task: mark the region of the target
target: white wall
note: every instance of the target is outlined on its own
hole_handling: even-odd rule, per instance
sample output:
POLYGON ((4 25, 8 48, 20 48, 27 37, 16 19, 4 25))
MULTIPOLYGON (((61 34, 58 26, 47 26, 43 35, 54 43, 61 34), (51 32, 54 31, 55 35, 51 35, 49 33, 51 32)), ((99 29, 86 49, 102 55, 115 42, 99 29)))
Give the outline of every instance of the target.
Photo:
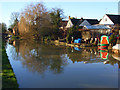
POLYGON ((69 18, 66 28, 69 28, 73 26, 73 25, 70 19, 69 18))
POLYGON ((85 20, 78 26, 90 25, 92 25, 86 20, 85 20))
POLYGON ((102 19, 99 23, 100 24, 110 25, 114 25, 114 24, 107 15, 104 15, 102 19))

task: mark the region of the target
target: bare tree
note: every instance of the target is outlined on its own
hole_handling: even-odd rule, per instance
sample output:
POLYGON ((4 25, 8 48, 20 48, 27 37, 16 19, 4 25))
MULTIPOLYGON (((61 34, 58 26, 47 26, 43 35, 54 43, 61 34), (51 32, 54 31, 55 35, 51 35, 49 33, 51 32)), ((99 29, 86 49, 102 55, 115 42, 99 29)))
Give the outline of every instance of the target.
POLYGON ((32 32, 34 34, 35 33, 39 33, 40 29, 45 26, 50 26, 48 25, 49 23, 49 15, 47 11, 47 10, 42 2, 34 4, 31 4, 25 8, 26 9, 22 12, 20 18, 21 16, 19 27, 23 29, 18 30, 20 31, 18 32, 24 32, 22 31, 28 32, 32 32))
POLYGON ((17 23, 19 19, 19 13, 18 12, 15 12, 11 13, 10 19, 9 23, 10 21, 11 26, 9 27, 13 28, 17 23))
POLYGON ((62 9, 56 8, 58 9, 53 9, 50 11, 47 10, 47 9, 42 2, 38 2, 40 3, 36 3, 34 4, 32 3, 25 8, 22 12, 20 16, 20 21, 18 27, 19 25, 19 32, 21 35, 26 34, 28 34, 24 36, 28 36, 27 35, 40 37, 38 36, 42 37, 50 37, 48 36, 52 37, 51 36, 56 39, 58 36, 59 34, 60 36, 59 32, 60 22, 61 22, 63 17, 63 13, 62 9))

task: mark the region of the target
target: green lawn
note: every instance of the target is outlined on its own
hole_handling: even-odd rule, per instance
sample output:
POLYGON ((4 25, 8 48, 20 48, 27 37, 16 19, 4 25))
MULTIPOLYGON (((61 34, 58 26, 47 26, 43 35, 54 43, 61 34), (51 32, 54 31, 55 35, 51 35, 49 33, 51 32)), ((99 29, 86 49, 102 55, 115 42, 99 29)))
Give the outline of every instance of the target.
POLYGON ((8 57, 6 53, 5 47, 5 43, 2 43, 2 75, 1 73, 2 77, 2 86, 3 90, 5 88, 17 88, 17 90, 19 86, 18 86, 16 78, 12 68, 8 59, 8 57))

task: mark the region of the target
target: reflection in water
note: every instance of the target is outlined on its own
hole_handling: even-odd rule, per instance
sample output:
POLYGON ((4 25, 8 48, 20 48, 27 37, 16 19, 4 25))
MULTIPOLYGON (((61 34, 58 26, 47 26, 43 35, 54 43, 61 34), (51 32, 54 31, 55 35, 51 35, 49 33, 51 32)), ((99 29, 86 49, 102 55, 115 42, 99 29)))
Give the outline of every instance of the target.
MULTIPOLYGON (((40 42, 30 41, 31 42, 27 41, 17 41, 13 40, 15 41, 10 41, 10 45, 11 44, 15 47, 17 55, 18 53, 24 58, 24 62, 23 64, 28 63, 26 62, 31 63, 33 63, 33 61, 38 61, 36 62, 44 63, 47 67, 47 65, 49 66, 51 64, 51 70, 55 66, 57 65, 55 64, 60 64, 59 67, 58 71, 60 70, 60 66, 64 65, 68 65, 67 64, 66 60, 62 60, 65 55, 67 54, 69 58, 70 58, 73 63, 76 61, 79 62, 84 61, 82 62, 89 63, 95 63, 99 62, 110 61, 109 64, 113 65, 117 63, 116 59, 117 60, 120 60, 120 56, 116 54, 113 53, 109 55, 109 51, 101 51, 97 50, 97 48, 92 49, 88 48, 89 49, 84 49, 76 47, 73 48, 72 46, 71 48, 69 47, 65 48, 52 45, 49 44, 49 48, 47 44, 40 44, 40 42), (53 62, 53 61, 57 61, 58 62, 53 62), (61 60, 58 60, 59 59, 61 60), (51 63, 52 62, 52 65, 51 63)), ((17 60, 16 58, 15 60, 17 60)))
MULTIPOLYGON (((20 59, 22 62, 23 66, 27 66, 28 67, 30 71, 34 72, 35 71, 42 73, 46 70, 49 69, 55 73, 62 73, 63 71, 63 67, 67 65, 67 62, 65 58, 64 60, 65 55, 64 57, 64 48, 58 48, 54 46, 50 45, 49 46, 48 48, 46 44, 44 44, 44 45, 34 41, 28 42, 30 41, 13 41, 13 45, 14 47, 11 48, 12 51, 15 46, 16 49, 16 54, 15 52, 13 53, 12 54, 14 58, 18 57, 15 54, 22 56, 22 59, 20 59)), ((14 59, 14 60, 18 60, 19 59, 14 59)))
MULTIPOLYGON (((98 48, 90 49, 83 49, 76 47, 73 48, 72 46, 71 48, 69 47, 65 48, 52 45, 49 44, 49 48, 47 44, 40 44, 40 42, 34 41, 23 41, 25 40, 19 41, 15 40, 13 41, 8 42, 13 45, 12 50, 15 47, 16 50, 17 51, 12 53, 14 57, 14 58, 18 58, 17 57, 15 54, 19 55, 19 53, 22 57, 22 59, 20 59, 22 61, 23 65, 27 65, 30 71, 37 71, 41 73, 48 69, 52 70, 55 73, 61 73, 63 71, 63 67, 67 65, 68 64, 67 59, 64 58, 67 53, 68 58, 74 63, 77 62, 84 62, 85 64, 90 63, 96 63, 103 62, 105 64, 109 64, 113 65, 119 62, 116 60, 119 60, 120 62, 120 56, 118 56, 118 54, 111 53, 110 56, 108 51, 100 51, 96 49, 98 48)), ((19 60, 18 59, 14 59, 17 60, 19 60)))
POLYGON ((23 88, 50 88, 87 88, 95 88, 93 87, 100 88, 116 88, 118 83, 117 79, 118 79, 117 75, 118 67, 120 68, 120 64, 119 64, 118 60, 114 59, 113 54, 109 51, 103 52, 99 51, 95 48, 91 49, 92 48, 86 48, 84 49, 80 48, 57 46, 49 44, 40 43, 39 41, 30 41, 22 40, 20 41, 11 41, 7 44, 6 48, 7 54, 16 76, 20 87, 23 88), (43 76, 45 77, 41 77, 41 75, 43 76))
POLYGON ((98 63, 103 62, 105 64, 109 64, 113 65, 117 63, 118 63, 118 61, 114 59, 111 55, 112 55, 110 52, 110 55, 108 51, 100 51, 96 49, 98 48, 90 49, 82 49, 78 48, 77 50, 77 46, 74 50, 72 46, 71 48, 71 50, 68 46, 67 50, 67 54, 72 61, 73 63, 78 62, 84 62, 85 64, 90 63, 98 63))
POLYGON ((109 55, 110 54, 106 51, 102 51, 101 49, 100 54, 101 58, 105 60, 107 60, 109 55))

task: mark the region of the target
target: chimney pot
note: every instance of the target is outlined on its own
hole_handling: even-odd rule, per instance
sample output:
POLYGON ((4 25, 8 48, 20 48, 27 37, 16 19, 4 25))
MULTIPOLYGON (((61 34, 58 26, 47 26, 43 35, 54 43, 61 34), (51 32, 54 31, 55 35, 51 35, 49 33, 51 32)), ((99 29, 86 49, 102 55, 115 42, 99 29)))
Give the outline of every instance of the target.
POLYGON ((83 20, 83 17, 81 17, 81 20, 83 20))
POLYGON ((70 20, 70 15, 69 18, 70 20))

